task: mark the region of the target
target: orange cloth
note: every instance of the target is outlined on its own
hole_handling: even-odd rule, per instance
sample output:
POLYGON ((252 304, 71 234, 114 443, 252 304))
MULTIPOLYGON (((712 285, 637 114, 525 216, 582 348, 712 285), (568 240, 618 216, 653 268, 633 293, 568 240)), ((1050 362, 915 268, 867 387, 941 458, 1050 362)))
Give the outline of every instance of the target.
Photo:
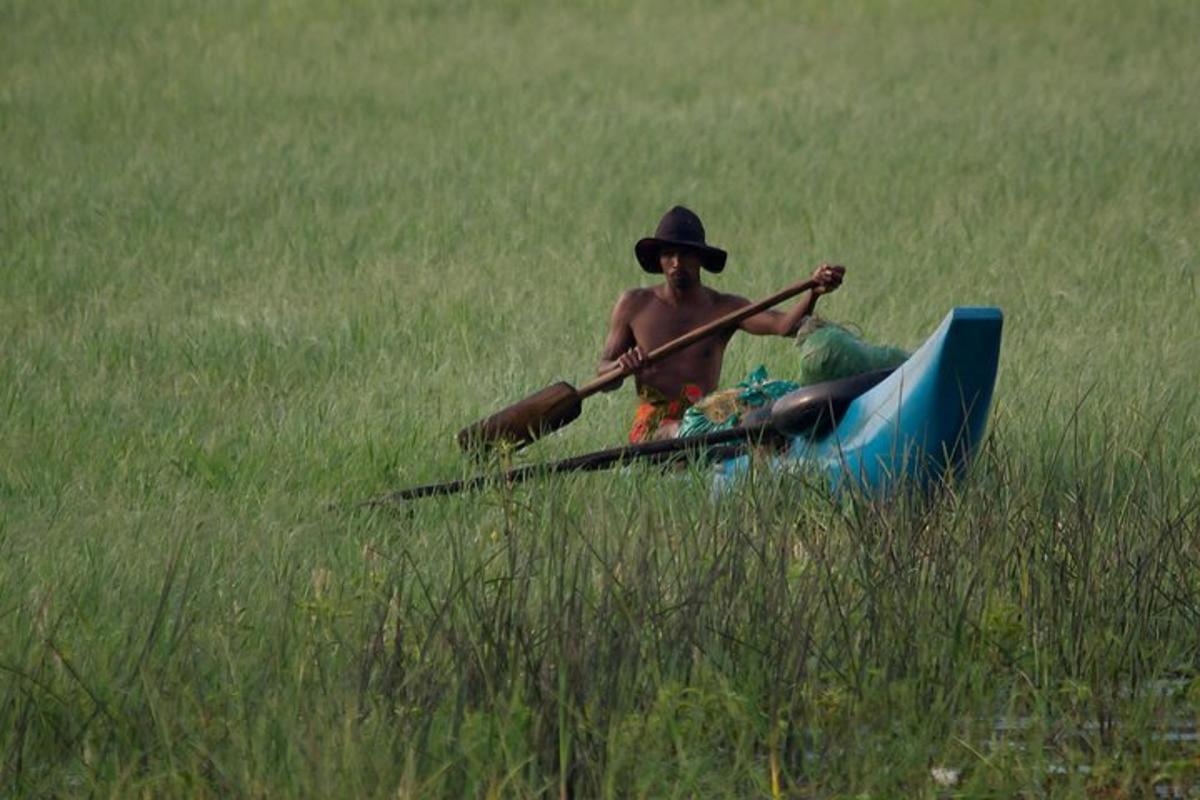
POLYGON ((629 441, 635 444, 654 440, 656 434, 665 423, 681 421, 686 410, 700 400, 703 396, 703 392, 696 384, 686 384, 680 397, 674 398, 667 398, 656 391, 645 386, 638 394, 642 401, 636 410, 634 420, 629 435, 629 441))

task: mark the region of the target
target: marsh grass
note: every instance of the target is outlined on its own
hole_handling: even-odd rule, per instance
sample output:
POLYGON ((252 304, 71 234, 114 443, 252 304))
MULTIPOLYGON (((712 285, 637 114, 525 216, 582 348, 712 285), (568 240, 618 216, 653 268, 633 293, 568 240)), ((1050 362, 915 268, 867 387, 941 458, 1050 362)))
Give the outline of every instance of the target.
POLYGON ((1158 473, 1167 463, 1122 464, 1101 451, 1081 450, 1049 464, 1030 464, 1003 450, 1002 430, 994 431, 969 482, 888 503, 829 497, 798 479, 759 474, 734 496, 713 497, 704 470, 668 475, 648 471, 570 478, 417 508, 384 523, 367 514, 368 535, 319 558, 281 560, 260 577, 250 605, 227 582, 200 574, 202 541, 187 533, 172 538, 140 599, 100 591, 102 569, 73 570, 76 584, 36 588, 22 602, 23 636, 9 643, 6 773, 18 788, 121 785, 168 793, 327 792, 439 794, 770 794, 774 784, 799 795, 862 791, 891 795, 925 791, 930 763, 956 764, 972 792, 1003 794, 1032 786, 1111 785, 1138 795, 1156 782, 1187 786, 1198 778, 1194 751, 1165 735, 1195 722, 1200 504, 1158 473), (58 765, 53 784, 41 768, 58 765))
MULTIPOLYGON (((1196 270, 1198 213, 1195 3, 1020 3, 967 9, 950 4, 692 4, 667 21, 653 4, 212 3, 200 8, 122 0, 101 5, 11 2, 0 13, 0 792, 21 796, 906 796, 1117 795, 1196 786, 1197 748, 1184 734, 1200 708, 1196 270), (455 430, 558 378, 579 381, 591 371, 613 298, 640 279, 630 246, 674 202, 693 205, 732 260, 718 287, 763 296, 830 258, 850 265, 847 286, 821 307, 878 341, 915 346, 953 304, 996 303, 1007 315, 1001 370, 989 434, 970 477, 926 497, 879 503, 828 496, 801 478, 761 474, 717 499, 703 470, 575 476, 415 504, 398 513, 329 513, 386 490, 472 473, 450 441, 455 430), (931 766, 961 770, 957 787, 934 786, 931 766)), ((613 446, 629 414, 629 389, 589 400, 583 419, 521 456, 522 462, 613 446)), ((786 378, 795 352, 783 341, 735 339, 726 358, 726 382, 762 363, 786 378)))

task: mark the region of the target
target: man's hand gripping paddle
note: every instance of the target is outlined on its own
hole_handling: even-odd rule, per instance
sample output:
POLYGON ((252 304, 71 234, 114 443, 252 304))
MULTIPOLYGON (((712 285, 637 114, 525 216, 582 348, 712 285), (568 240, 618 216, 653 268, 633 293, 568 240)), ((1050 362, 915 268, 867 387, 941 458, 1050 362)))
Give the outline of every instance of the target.
MULTIPOLYGON (((507 443, 518 449, 570 423, 580 415, 584 399, 618 382, 631 373, 625 367, 618 367, 595 378, 577 389, 565 382, 556 383, 497 413, 460 431, 456 438, 465 451, 485 450, 501 443, 507 443)), ((647 354, 643 361, 643 367, 652 364, 713 334, 736 325, 740 322, 818 285, 818 281, 804 280, 761 300, 736 310, 664 344, 647 354)))

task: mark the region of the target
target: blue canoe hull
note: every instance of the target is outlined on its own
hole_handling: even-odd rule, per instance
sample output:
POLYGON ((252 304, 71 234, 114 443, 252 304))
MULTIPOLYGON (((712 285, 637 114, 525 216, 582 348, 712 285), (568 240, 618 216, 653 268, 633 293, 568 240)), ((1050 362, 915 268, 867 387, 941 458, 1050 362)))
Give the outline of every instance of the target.
MULTIPOLYGON (((773 461, 773 467, 825 478, 832 491, 852 486, 872 493, 885 492, 899 484, 929 484, 961 472, 969 463, 984 434, 997 374, 1003 317, 998 307, 960 307, 953 309, 920 348, 889 377, 850 403, 835 428, 819 438, 794 437, 785 455, 773 461)), ((725 461, 718 473, 718 485, 735 480, 750 467, 748 456, 725 461)))

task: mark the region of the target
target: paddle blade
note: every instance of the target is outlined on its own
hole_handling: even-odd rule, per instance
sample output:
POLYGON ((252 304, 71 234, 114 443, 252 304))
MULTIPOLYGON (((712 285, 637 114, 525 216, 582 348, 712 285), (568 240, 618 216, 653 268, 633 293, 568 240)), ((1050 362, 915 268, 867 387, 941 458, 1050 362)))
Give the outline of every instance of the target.
POLYGON ((569 384, 561 382, 552 385, 529 397, 479 422, 465 428, 458 433, 457 439, 461 448, 469 453, 485 450, 501 443, 507 443, 519 449, 544 435, 568 424, 580 415, 583 403, 577 391, 569 384))

